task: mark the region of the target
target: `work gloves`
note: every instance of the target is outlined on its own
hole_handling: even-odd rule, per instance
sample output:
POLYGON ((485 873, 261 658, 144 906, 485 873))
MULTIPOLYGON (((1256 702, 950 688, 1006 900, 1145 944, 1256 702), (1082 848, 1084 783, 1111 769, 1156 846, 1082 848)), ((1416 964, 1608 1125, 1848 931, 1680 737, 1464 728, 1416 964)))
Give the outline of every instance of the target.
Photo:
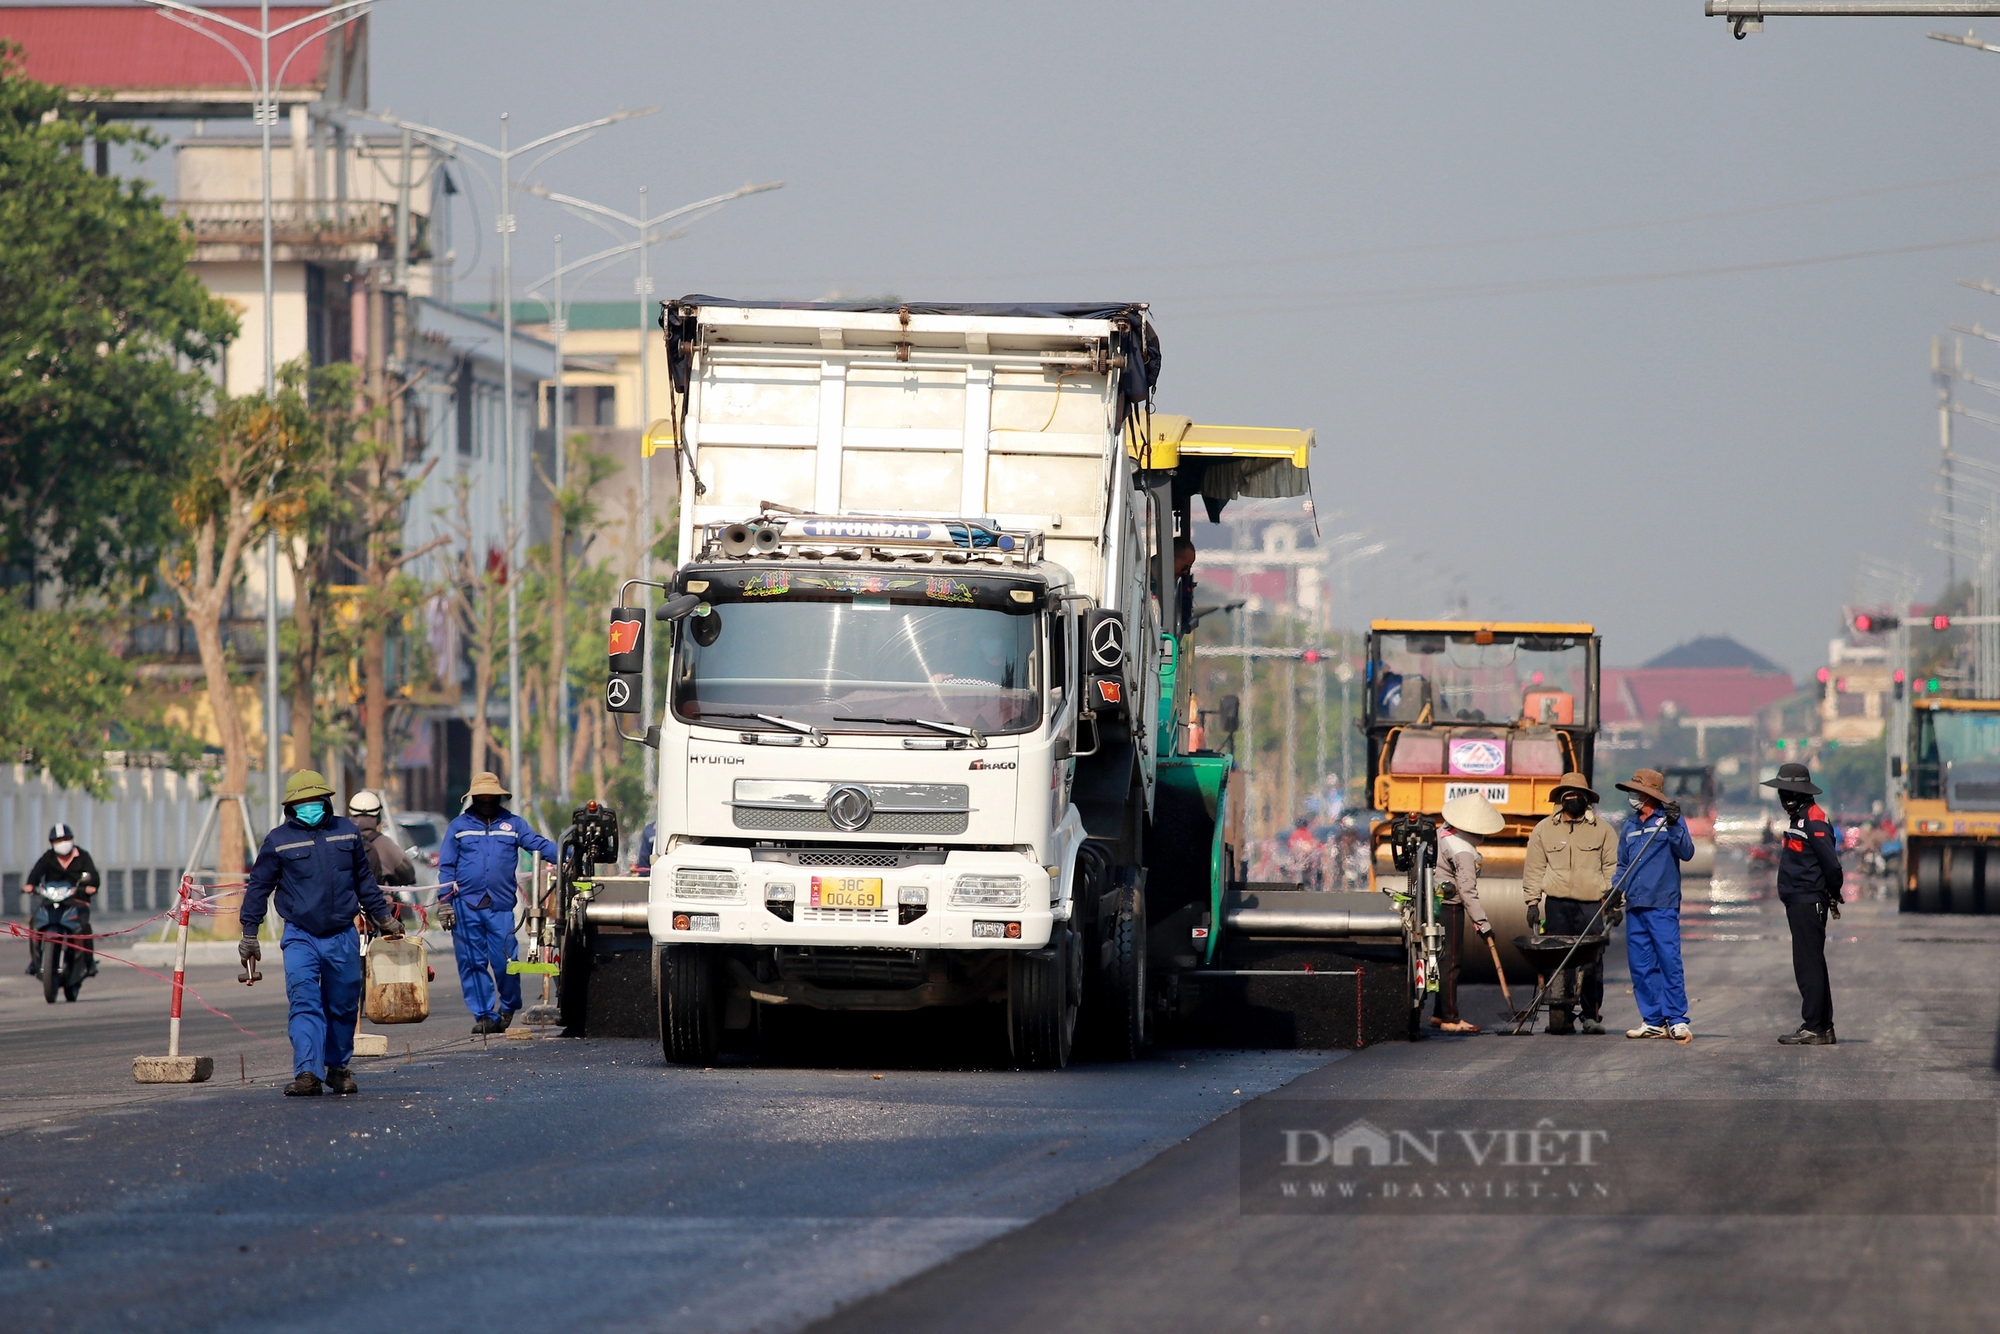
POLYGON ((1480 935, 1486 938, 1491 939, 1493 935, 1493 929, 1490 922, 1475 924, 1475 928, 1480 935))
POLYGON ((391 915, 373 920, 375 928, 380 935, 390 939, 401 939, 404 935, 404 929, 398 917, 391 915))
POLYGON ((1542 915, 1540 903, 1534 903, 1527 906, 1526 926, 1528 935, 1534 936, 1542 934, 1541 927, 1542 915))
POLYGON ((1624 915, 1624 907, 1621 899, 1607 899, 1604 904, 1603 919, 1607 928, 1614 927, 1622 922, 1624 915))
POLYGON ((253 960, 261 960, 261 946, 259 940, 253 935, 246 935, 239 943, 238 949, 239 963, 246 964, 253 960))
POLYGON ((1682 810, 1678 803, 1669 801, 1662 808, 1668 825, 1678 824, 1682 818, 1682 810))
POLYGON ((448 901, 438 904, 437 913, 437 920, 440 927, 448 932, 452 931, 455 926, 455 913, 452 905, 448 901))

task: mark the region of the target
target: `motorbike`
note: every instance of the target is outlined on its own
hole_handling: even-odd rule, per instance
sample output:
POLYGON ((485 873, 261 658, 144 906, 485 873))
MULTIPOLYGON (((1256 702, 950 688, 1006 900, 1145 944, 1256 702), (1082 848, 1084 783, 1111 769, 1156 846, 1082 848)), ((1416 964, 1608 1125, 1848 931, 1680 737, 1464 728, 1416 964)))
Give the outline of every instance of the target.
POLYGON ((86 870, 75 882, 48 880, 37 886, 35 908, 29 927, 40 937, 40 970, 45 1002, 54 1004, 59 990, 68 1001, 75 1002, 91 961, 90 951, 78 944, 71 944, 67 938, 88 936, 86 891, 95 887, 95 876, 86 870))

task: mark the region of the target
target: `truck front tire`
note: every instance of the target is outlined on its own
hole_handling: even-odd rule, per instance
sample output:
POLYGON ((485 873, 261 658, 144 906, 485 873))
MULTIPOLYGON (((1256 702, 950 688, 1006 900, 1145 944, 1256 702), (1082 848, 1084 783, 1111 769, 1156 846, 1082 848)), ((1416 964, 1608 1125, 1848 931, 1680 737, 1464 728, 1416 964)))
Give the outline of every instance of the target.
POLYGON ((1144 891, 1130 887, 1116 891, 1102 902, 1095 936, 1098 950, 1097 986, 1084 1016, 1094 1039, 1092 1046, 1109 1060, 1134 1060, 1142 1053, 1149 1040, 1148 978, 1146 965, 1147 923, 1144 891))
POLYGON ((693 945, 668 945, 661 948, 659 975, 660 1030, 665 1058, 670 1063, 686 1065, 712 1065, 719 1048, 722 1013, 717 964, 712 947, 693 945))
POLYGON ((1062 1069, 1071 1057, 1082 986, 1081 957, 1073 922, 1056 922, 1049 945, 1041 949, 1014 953, 1009 956, 1007 1012, 1010 1050, 1017 1065, 1031 1069, 1062 1069))

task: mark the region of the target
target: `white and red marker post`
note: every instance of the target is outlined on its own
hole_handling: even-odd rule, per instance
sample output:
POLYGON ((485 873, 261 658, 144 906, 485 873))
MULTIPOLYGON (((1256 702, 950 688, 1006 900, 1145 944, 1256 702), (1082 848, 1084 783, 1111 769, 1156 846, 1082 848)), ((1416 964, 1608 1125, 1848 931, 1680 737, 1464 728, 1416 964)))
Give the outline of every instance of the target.
POLYGON ((179 899, 175 914, 177 925, 177 945, 172 984, 168 1054, 163 1057, 138 1056, 134 1062, 135 1081, 143 1083, 194 1083, 207 1081, 213 1074, 213 1058, 181 1056, 179 1048, 190 916, 193 904, 193 885, 191 877, 183 876, 179 889, 179 899))

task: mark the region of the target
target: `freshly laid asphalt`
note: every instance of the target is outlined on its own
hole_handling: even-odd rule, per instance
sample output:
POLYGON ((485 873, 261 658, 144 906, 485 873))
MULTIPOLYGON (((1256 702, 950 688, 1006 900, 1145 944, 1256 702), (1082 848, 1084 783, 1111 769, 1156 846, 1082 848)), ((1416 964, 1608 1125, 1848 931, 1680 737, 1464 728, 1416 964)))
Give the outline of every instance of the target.
MULTIPOLYGON (((1686 1047, 1616 1037, 1442 1038, 1342 1054, 1156 1051, 1144 1062, 1024 1074, 994 1063, 991 1032, 886 1027, 862 1034, 833 1062, 670 1069, 650 1042, 473 1038, 443 957, 430 1022, 390 1030, 392 1058, 356 1061, 360 1097, 285 1100, 276 1090, 289 1073, 280 985, 242 990, 229 967, 191 970, 196 988, 261 1042, 190 1003, 185 1050, 216 1057, 216 1082, 185 1089, 132 1085, 130 1057, 164 1050, 165 987, 110 965, 74 1005, 46 1006, 7 948, 0 1015, 0 1329, 425 1329, 1143 1331, 1445 1327, 1472 1330, 1989 1330, 2000 1325, 2000 1230, 1989 1216, 1340 1217, 1245 1214, 1239 1192, 1240 1106, 1250 1100, 1412 1098, 1647 1100, 1685 1108, 1686 1135, 1703 1136, 1719 1099, 1994 1099, 2000 919, 1899 917, 1888 900, 1850 904, 1830 946, 1841 1046, 1795 1051, 1772 1041, 1797 1017, 1783 918, 1772 902, 1724 875, 1709 902, 1692 884, 1684 920, 1696 1042, 1686 1047)), ((1621 949, 1612 949, 1608 1018, 1633 1022, 1621 949)), ((1475 1021, 1498 1016, 1498 989, 1467 988, 1465 1007, 1475 1021)))
POLYGON ((992 1034, 925 1025, 914 1053, 894 1027, 846 1047, 839 1069, 730 1063, 708 1070, 667 1068, 653 1042, 473 1037, 443 959, 430 1021, 387 1029, 394 1056, 355 1062, 359 1097, 287 1100, 277 1090, 290 1073, 279 979, 245 992, 229 967, 190 970, 192 985, 261 1042, 189 1002, 183 1051, 216 1057, 216 1082, 172 1090, 131 1083, 131 1056, 164 1051, 166 987, 108 963, 75 1004, 46 1005, 11 950, 0 1011, 0 1329, 13 1330, 791 1330, 1114 1181, 1232 1108, 1334 1058, 1325 1052, 1160 1052, 1141 1062, 1029 1074, 988 1065, 992 1034))

